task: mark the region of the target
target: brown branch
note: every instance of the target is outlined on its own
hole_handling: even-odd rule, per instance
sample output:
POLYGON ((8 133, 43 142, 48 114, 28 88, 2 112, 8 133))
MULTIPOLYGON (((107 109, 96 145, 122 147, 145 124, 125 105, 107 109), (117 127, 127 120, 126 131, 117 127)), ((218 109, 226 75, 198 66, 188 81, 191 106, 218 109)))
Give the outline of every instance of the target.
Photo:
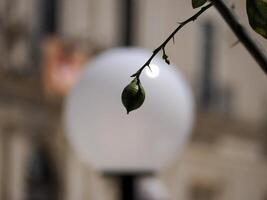
POLYGON ((175 34, 187 24, 192 21, 194 21, 203 13, 212 6, 212 3, 210 3, 207 5, 202 7, 197 13, 186 20, 180 23, 179 24, 179 25, 168 37, 161 45, 154 50, 152 55, 151 56, 145 63, 137 72, 130 76, 137 78, 139 81, 139 78, 141 74, 144 69, 144 68, 149 67, 149 65, 154 57, 162 50, 164 51, 163 54, 166 55, 165 52, 165 47, 170 40, 174 38, 175 34))
POLYGON ((221 15, 222 17, 226 22, 232 30, 238 39, 245 47, 261 68, 265 73, 267 76, 267 57, 263 50, 262 50, 252 38, 243 26, 238 21, 236 17, 233 13, 231 9, 227 6, 223 0, 210 0, 214 5, 217 10, 221 15))

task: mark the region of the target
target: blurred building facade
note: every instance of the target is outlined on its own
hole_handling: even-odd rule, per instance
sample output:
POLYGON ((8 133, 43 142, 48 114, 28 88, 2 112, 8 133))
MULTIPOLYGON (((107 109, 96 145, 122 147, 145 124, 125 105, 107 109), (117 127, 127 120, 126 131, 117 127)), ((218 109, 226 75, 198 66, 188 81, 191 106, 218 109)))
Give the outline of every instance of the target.
MULTIPOLYGON (((64 96, 81 72, 84 62, 94 56, 99 50, 119 46, 123 39, 123 0, 1 0, 0 5, 0 83, 0 200, 76 199, 109 200, 116 199, 118 192, 117 180, 104 178, 101 173, 84 165, 78 158, 70 147, 65 137, 62 122, 62 113, 64 96)), ((179 32, 175 39, 175 45, 169 44, 166 50, 172 62, 176 64, 186 77, 193 89, 197 104, 197 117, 192 139, 182 157, 158 175, 169 190, 171 199, 190 200, 267 200, 267 164, 266 160, 267 144, 267 98, 266 77, 240 43, 231 47, 237 40, 215 10, 211 9, 196 21, 179 32)), ((194 13, 189 2, 185 0, 135 0, 132 7, 133 13, 132 43, 152 50, 177 26, 176 22, 183 20, 194 13)), ((243 23, 248 25, 245 13, 245 1, 234 0, 235 10, 243 23)), ((267 42, 251 31, 259 44, 267 51, 267 42)))

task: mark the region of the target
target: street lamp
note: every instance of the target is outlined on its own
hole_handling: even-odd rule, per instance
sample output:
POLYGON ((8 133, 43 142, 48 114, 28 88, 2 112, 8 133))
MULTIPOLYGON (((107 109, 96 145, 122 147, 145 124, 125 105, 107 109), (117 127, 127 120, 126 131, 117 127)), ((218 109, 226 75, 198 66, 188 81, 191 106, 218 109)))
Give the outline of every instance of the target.
MULTIPOLYGON (((67 136, 71 145, 83 161, 96 169, 108 174, 127 178, 125 185, 132 185, 133 178, 138 175, 154 173, 162 169, 177 158, 181 152, 191 132, 193 121, 193 100, 191 90, 181 75, 174 66, 170 66, 166 64, 159 58, 155 58, 151 64, 151 72, 148 68, 140 77, 143 86, 146 92, 146 98, 142 107, 137 110, 133 111, 128 115, 121 102, 121 93, 123 89, 131 80, 130 76, 148 59, 151 54, 150 52, 140 48, 118 48, 104 52, 88 64, 80 79, 70 92, 66 99, 65 108, 65 124, 67 136)), ((127 200, 134 199, 127 195, 127 200)))

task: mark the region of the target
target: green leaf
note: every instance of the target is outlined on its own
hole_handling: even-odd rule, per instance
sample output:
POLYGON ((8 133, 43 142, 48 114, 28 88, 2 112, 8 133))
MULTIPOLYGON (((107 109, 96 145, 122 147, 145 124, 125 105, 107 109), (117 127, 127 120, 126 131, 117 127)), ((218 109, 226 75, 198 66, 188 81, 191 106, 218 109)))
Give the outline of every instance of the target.
POLYGON ((131 83, 126 86, 123 91, 121 97, 122 102, 127 111, 127 113, 128 115, 130 111, 137 109, 142 105, 145 99, 145 91, 141 84, 140 80, 136 78, 131 82, 131 83))
POLYGON ((206 0, 192 0, 192 6, 194 9, 199 7, 203 5, 208 1, 206 0))
POLYGON ((247 13, 250 26, 259 34, 263 36, 263 37, 267 39, 267 1, 265 0, 247 0, 246 4, 247 8, 247 13))

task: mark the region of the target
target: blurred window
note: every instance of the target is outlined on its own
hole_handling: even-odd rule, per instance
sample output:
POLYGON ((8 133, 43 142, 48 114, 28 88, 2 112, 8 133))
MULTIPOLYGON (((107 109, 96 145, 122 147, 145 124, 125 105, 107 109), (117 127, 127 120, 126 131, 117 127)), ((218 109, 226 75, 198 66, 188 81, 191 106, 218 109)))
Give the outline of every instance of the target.
POLYGON ((42 27, 40 27, 43 34, 52 34, 57 32, 57 28, 58 8, 58 0, 39 0, 40 12, 40 26, 42 27))
POLYGON ((203 109, 207 109, 211 104, 213 100, 214 80, 214 49, 215 51, 214 44, 214 31, 214 26, 212 22, 210 21, 206 21, 202 26, 202 35, 201 56, 201 63, 202 67, 201 76, 201 87, 200 102, 201 106, 203 109))
POLYGON ((57 179, 54 167, 51 161, 51 159, 45 150, 41 147, 35 147, 33 150, 32 154, 29 159, 27 173, 27 189, 26 200, 57 200, 58 198, 58 188, 57 179))

